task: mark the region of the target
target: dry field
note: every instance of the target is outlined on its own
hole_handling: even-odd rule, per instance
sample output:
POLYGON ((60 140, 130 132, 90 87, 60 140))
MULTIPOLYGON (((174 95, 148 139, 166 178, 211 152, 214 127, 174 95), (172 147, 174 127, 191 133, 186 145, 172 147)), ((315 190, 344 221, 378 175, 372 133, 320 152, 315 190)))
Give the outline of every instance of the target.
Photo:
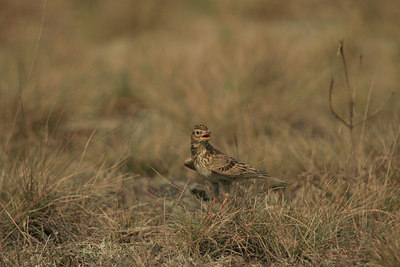
POLYGON ((0 9, 0 266, 55 266, 226 266, 261 265, 346 266, 353 265, 400 266, 400 74, 400 1, 283 1, 275 0, 234 1, 162 0, 130 1, 2 0, 0 9), (194 123, 205 123, 213 132, 213 144, 221 150, 289 182, 287 186, 279 188, 265 181, 251 180, 235 184, 233 198, 221 209, 216 205, 210 215, 206 213, 211 202, 199 199, 190 190, 210 189, 194 172, 184 167, 183 162, 190 152, 190 134, 194 123), (330 112, 329 91, 332 76, 334 80, 332 102, 338 115, 348 123, 352 119, 355 127, 348 127, 330 112), (349 116, 348 82, 354 98, 353 116, 349 116), (343 38, 346 69, 337 46, 343 38), (395 94, 382 106, 393 90, 395 94))

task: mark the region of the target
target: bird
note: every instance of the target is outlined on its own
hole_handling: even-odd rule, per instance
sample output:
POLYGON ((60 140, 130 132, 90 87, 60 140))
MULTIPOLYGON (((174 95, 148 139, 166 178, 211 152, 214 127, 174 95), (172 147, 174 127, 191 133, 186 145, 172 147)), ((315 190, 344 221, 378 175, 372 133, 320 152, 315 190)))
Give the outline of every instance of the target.
POLYGON ((184 161, 185 166, 195 171, 204 179, 211 182, 213 193, 213 203, 217 197, 218 198, 220 191, 220 183, 225 191, 225 199, 222 205, 224 205, 230 195, 231 184, 236 181, 253 178, 266 179, 285 184, 288 183, 281 179, 272 177, 267 173, 253 167, 246 163, 240 162, 234 158, 225 154, 212 146, 209 142, 211 138, 211 131, 203 124, 196 124, 191 134, 191 156, 184 161))

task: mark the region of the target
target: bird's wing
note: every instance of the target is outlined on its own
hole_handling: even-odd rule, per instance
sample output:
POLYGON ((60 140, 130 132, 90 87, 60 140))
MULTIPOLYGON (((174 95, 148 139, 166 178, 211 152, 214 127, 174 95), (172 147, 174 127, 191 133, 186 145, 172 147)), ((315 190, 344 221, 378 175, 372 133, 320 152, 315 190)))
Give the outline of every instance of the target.
POLYGON ((196 170, 193 163, 194 162, 192 157, 187 158, 184 162, 184 165, 189 168, 195 170, 196 170))
POLYGON ((228 177, 233 178, 238 178, 236 179, 244 178, 257 177, 261 172, 254 168, 244 163, 240 162, 233 158, 226 155, 221 154, 217 154, 210 163, 210 169, 217 174, 228 177))
POLYGON ((222 176, 233 179, 241 179, 256 178, 267 179, 282 183, 287 183, 281 179, 275 178, 270 176, 265 172, 260 171, 253 167, 245 163, 239 162, 233 158, 222 154, 217 154, 210 163, 210 169, 215 173, 222 176))
POLYGON ((209 163, 209 167, 212 171, 213 172, 219 175, 232 178, 240 178, 238 177, 242 174, 240 171, 236 166, 238 163, 235 159, 225 155, 215 155, 211 161, 209 163))

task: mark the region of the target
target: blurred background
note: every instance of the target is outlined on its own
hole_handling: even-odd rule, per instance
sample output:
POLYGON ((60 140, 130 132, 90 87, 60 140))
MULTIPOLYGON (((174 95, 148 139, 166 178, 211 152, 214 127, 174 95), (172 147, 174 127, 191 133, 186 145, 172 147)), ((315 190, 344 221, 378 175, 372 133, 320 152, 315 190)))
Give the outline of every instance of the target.
MULTIPOLYGON (((346 117, 347 98, 342 63, 337 54, 338 41, 344 39, 350 82, 357 90, 355 112, 356 121, 363 116, 370 87, 374 87, 369 107, 372 112, 392 91, 398 89, 400 78, 400 27, 399 16, 400 4, 396 1, 381 2, 377 1, 170 1, 120 1, 116 3, 101 1, 2 1, 0 13, 1 123, 2 140, 6 140, 6 151, 18 150, 22 143, 20 137, 31 144, 47 138, 54 144, 81 151, 92 135, 86 156, 89 162, 104 156, 110 164, 128 156, 124 171, 154 176, 154 169, 163 174, 179 177, 192 174, 182 167, 183 159, 189 155, 189 136, 194 123, 205 123, 213 132, 214 144, 222 150, 276 174, 289 176, 313 168, 339 165, 348 144, 341 146, 339 141, 348 137, 341 124, 332 117, 329 110, 328 91, 331 77, 335 78, 334 103, 339 113, 346 117), (360 54, 363 58, 360 68, 360 54)), ((395 96, 375 120, 376 133, 385 132, 394 118, 398 118, 398 96, 395 96)))

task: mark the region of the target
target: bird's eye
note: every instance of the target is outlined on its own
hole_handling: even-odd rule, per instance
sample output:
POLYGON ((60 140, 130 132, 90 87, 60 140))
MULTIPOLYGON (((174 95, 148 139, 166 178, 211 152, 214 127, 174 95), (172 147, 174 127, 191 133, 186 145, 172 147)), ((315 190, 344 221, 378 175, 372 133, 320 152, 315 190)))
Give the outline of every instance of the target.
POLYGON ((200 133, 197 129, 195 132, 196 135, 199 135, 200 133))

